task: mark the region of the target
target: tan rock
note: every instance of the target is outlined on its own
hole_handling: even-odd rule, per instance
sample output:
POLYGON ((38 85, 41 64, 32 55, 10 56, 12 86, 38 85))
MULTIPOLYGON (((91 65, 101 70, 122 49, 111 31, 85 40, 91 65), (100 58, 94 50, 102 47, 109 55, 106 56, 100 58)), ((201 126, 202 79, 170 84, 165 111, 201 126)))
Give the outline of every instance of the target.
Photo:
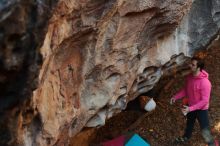
MULTIPOLYGON (((61 143, 81 130, 90 119, 89 125, 103 125, 103 118, 109 118, 126 107, 127 102, 141 94, 150 90, 160 78, 163 73, 161 65, 169 60, 173 52, 169 52, 164 59, 160 60, 159 51, 165 52, 169 50, 158 50, 161 48, 157 44, 174 31, 187 11, 190 7, 191 1, 178 2, 174 0, 162 1, 137 1, 120 1, 116 2, 96 1, 85 1, 73 2, 60 1, 51 20, 47 34, 43 45, 41 51, 44 57, 44 62, 40 74, 40 86, 35 92, 33 99, 34 105, 40 115, 42 124, 42 129, 37 136, 38 137, 36 141, 39 145, 61 143), (62 136, 63 131, 67 132, 66 137, 62 136)), ((176 63, 181 65, 181 62, 176 63)))

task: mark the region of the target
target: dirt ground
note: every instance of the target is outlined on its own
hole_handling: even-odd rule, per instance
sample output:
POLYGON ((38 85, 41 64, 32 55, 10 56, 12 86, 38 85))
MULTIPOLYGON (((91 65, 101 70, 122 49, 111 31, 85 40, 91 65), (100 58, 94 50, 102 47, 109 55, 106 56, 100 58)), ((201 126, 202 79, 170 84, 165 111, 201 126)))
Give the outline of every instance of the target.
MULTIPOLYGON (((90 144, 97 144, 104 141, 108 140, 123 134, 127 134, 128 131, 132 132, 137 133, 149 142, 153 146, 170 146, 174 145, 173 140, 174 138, 183 134, 186 120, 180 110, 180 101, 175 105, 169 105, 169 97, 164 97, 157 101, 157 109, 145 117, 145 113, 138 111, 134 111, 130 110, 121 113, 111 119, 107 121, 106 125, 98 129, 96 135, 90 144), (134 124, 137 119, 141 119, 141 122, 134 124)), ((220 124, 220 120, 219 119, 220 115, 216 116, 217 114, 214 108, 214 105, 220 109, 220 100, 218 99, 212 101, 210 112, 210 121, 211 123, 213 136, 217 139, 220 139, 220 128, 218 124, 220 124), (215 104, 212 102, 218 103, 218 106, 215 104)), ((194 132, 192 138, 189 143, 185 144, 185 146, 205 146, 205 143, 200 135, 200 131, 198 123, 196 123, 194 132)))
MULTIPOLYGON (((138 134, 148 141, 151 146, 172 146, 174 138, 183 134, 185 125, 186 119, 181 112, 180 108, 181 106, 181 101, 177 102, 174 106, 169 104, 170 97, 176 92, 177 92, 182 85, 184 78, 182 77, 178 77, 172 82, 172 86, 171 86, 165 90, 161 90, 156 99, 157 105, 156 109, 152 113, 147 113, 143 111, 135 109, 129 109, 124 111, 108 120, 105 126, 101 127, 97 129, 85 129, 83 134, 72 140, 72 146, 80 144, 81 145, 96 145, 104 141, 109 140, 113 138, 129 132, 133 132, 138 134), (87 141, 87 144, 84 142, 87 141)), ((212 45, 208 50, 208 52, 203 52, 201 55, 205 56, 206 70, 210 74, 210 78, 212 85, 212 90, 210 108, 209 110, 211 130, 214 137, 220 140, 220 74, 220 41, 215 41, 212 45)), ((206 145, 200 133, 199 123, 196 123, 194 130, 193 135, 191 139, 185 146, 204 146, 206 145)), ((170 80, 169 78, 166 80, 170 80)))

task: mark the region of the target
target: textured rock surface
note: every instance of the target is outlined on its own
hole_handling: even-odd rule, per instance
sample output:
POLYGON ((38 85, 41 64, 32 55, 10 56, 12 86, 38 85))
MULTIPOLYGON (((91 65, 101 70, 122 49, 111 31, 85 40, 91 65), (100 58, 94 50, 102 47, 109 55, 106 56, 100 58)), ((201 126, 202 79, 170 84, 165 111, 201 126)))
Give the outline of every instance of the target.
POLYGON ((10 145, 18 145, 19 142, 23 143, 23 136, 22 127, 30 123, 31 119, 31 115, 33 115, 33 110, 30 106, 30 99, 32 95, 32 90, 37 89, 37 80, 39 73, 39 68, 41 67, 42 61, 41 54, 40 56, 39 46, 41 46, 44 39, 47 28, 47 23, 52 14, 51 11, 56 2, 48 0, 1 0, 0 3, 0 144, 5 146, 10 145))
POLYGON ((193 51, 189 53, 191 54, 196 50, 202 49, 206 48, 217 35, 219 31, 220 27, 220 1, 218 0, 206 0, 198 1, 200 0, 195 0, 189 13, 189 46, 191 51, 193 51))
MULTIPOLYGON (((47 19, 55 2, 38 0, 34 3, 28 3, 20 1, 0 1, 0 10, 2 13, 0 17, 0 38, 2 51, 0 55, 1 59, 1 86, 5 90, 4 94, 8 93, 8 90, 15 85, 19 86, 12 98, 24 89, 28 91, 36 87, 33 82, 36 77, 38 67, 38 51, 39 45, 43 63, 39 75, 39 83, 31 100, 20 100, 28 105, 22 109, 10 110, 9 114, 2 112, 9 117, 17 116, 12 120, 8 118, 8 127, 6 127, 6 132, 11 133, 8 129, 14 129, 14 134, 1 141, 5 145, 10 145, 15 142, 21 145, 60 145, 69 143, 69 137, 73 136, 85 126, 98 126, 104 124, 106 119, 125 108, 127 103, 139 95, 152 89, 162 75, 172 74, 175 67, 182 64, 186 58, 182 53, 189 55, 197 49, 200 49, 207 45, 215 35, 219 28, 219 16, 218 9, 220 5, 218 0, 206 1, 195 0, 191 9, 191 0, 168 0, 164 1, 158 0, 111 0, 107 1, 103 0, 88 1, 80 0, 60 0, 57 4, 50 19, 48 29, 46 26, 47 19), (21 74, 21 81, 28 81, 32 84, 20 84, 17 79, 8 75, 7 68, 15 68, 17 69, 15 73, 17 75, 21 74), (28 7, 25 9, 21 9, 13 15, 11 14, 17 7, 22 8, 28 7), (29 40, 25 40, 23 36, 28 31, 29 40), (11 50, 15 48, 21 49, 19 54, 11 50), (17 29, 14 30, 9 24, 16 24, 17 29), (45 28, 47 32, 45 36, 41 28, 45 28), (13 79, 12 84, 7 84, 9 79, 13 79), (34 15, 27 10, 35 10, 34 15), (28 56, 27 58, 17 56, 15 55, 28 56), (11 6, 7 11, 3 9, 11 6), (211 31, 208 24, 212 24, 211 31), (15 42, 8 42, 9 38, 15 42), (10 19, 4 19, 11 15, 10 19), (8 23, 13 20, 16 23, 8 23), (45 38, 43 44, 41 38, 45 38), (29 75, 35 75, 31 79, 29 75), (194 12, 199 19, 195 18, 194 12), (32 69, 28 69, 31 64, 32 69), (25 74, 19 71, 25 71, 25 74), (24 80, 22 76, 26 77, 24 80)), ((1 104, 5 102, 6 98, 1 98, 1 104)), ((31 97, 29 96, 21 95, 21 97, 31 97)), ((10 102, 9 105, 14 106, 10 102)))
MULTIPOLYGON (((60 1, 49 26, 45 41, 41 49, 44 58, 44 62, 40 74, 40 86, 34 93, 33 101, 34 107, 38 112, 41 118, 42 129, 30 139, 36 139, 36 143, 42 145, 52 145, 56 143, 58 145, 67 142, 68 138, 80 131, 83 126, 96 126, 104 124, 105 118, 111 117, 114 113, 119 112, 126 107, 127 102, 133 99, 139 95, 153 88, 154 84, 158 81, 163 72, 169 72, 169 67, 181 64, 184 60, 184 55, 174 56, 169 63, 168 62, 162 70, 161 65, 170 60, 170 56, 187 50, 187 48, 176 49, 162 46, 167 40, 172 39, 172 43, 176 44, 178 39, 169 36, 176 28, 187 11, 190 7, 192 1, 179 1, 171 0, 163 2, 159 1, 102 1, 90 1, 83 3, 82 1, 78 3, 65 1, 60 1)), ((36 132, 31 129, 26 129, 31 133, 36 132)))

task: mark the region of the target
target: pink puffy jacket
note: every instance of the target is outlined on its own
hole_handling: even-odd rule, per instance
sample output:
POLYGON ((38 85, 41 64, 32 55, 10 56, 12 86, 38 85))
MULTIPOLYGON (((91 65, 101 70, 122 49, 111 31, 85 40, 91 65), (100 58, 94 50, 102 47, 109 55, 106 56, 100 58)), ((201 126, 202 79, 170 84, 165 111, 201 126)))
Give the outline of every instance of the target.
POLYGON ((186 77, 186 82, 184 88, 183 88, 176 94, 174 96, 175 100, 180 99, 185 96, 189 97, 188 98, 189 107, 190 111, 201 110, 205 110, 209 108, 209 102, 211 90, 211 84, 208 78, 208 74, 206 71, 202 70, 198 76, 194 76, 191 74, 186 77))

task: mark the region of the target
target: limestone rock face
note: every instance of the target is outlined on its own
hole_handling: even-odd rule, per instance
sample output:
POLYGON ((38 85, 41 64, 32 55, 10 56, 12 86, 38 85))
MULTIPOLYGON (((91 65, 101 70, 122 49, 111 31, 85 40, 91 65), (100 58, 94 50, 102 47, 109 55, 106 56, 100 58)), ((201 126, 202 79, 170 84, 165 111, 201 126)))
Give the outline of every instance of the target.
POLYGON ((195 0, 190 11, 188 15, 189 19, 188 26, 189 24, 189 46, 191 51, 193 51, 189 53, 191 54, 196 50, 202 49, 207 47, 211 42, 217 35, 220 28, 220 1, 218 0, 202 0, 204 1, 195 0))
POLYGON ((42 58, 39 49, 44 39, 47 28, 48 21, 52 14, 52 9, 55 5, 57 1, 47 0, 1 0, 0 3, 0 146, 14 145, 18 145, 18 143, 23 143, 23 134, 22 127, 30 123, 33 110, 30 104, 31 99, 32 95, 32 90, 37 89, 39 70, 42 63, 42 58))
MULTIPOLYGON (((174 64, 181 64, 185 58, 183 54, 173 56, 170 62, 169 61, 171 56, 188 50, 185 47, 178 50, 174 48, 163 48, 162 46, 174 31, 180 23, 183 17, 188 11, 191 5, 191 1, 178 1, 174 0, 162 1, 147 1, 143 0, 127 1, 123 0, 115 1, 114 0, 108 1, 60 1, 50 22, 44 43, 41 49, 44 61, 39 78, 39 88, 34 91, 33 102, 35 108, 40 117, 42 128, 35 136, 28 139, 36 139, 33 142, 39 145, 46 145, 61 144, 67 142, 69 137, 73 136, 85 126, 99 126, 104 124, 106 119, 126 108, 126 103, 139 95, 150 90, 159 79, 163 72, 168 72, 169 68, 174 64), (164 69, 160 68, 167 62, 164 69)), ((27 128, 28 132, 33 133, 33 129, 27 128)), ((176 39, 172 40, 177 43, 176 39)), ((31 135, 26 135, 27 138, 31 135)))
MULTIPOLYGON (((4 50, 1 54, 1 63, 5 65, 1 71, 0 82, 4 72, 6 77, 5 82, 1 82, 1 88, 7 89, 19 81, 13 78, 15 80, 8 85, 6 68, 14 68, 15 65, 18 70, 16 74, 20 73, 25 77, 29 77, 34 72, 34 77, 25 79, 31 84, 22 84, 18 82, 19 89, 26 89, 30 91, 34 89, 33 96, 20 96, 30 98, 21 100, 22 109, 10 103, 12 108, 6 112, 3 110, 2 115, 7 117, 8 121, 11 121, 10 118, 16 115, 16 119, 11 122, 9 122, 6 128, 8 133, 17 133, 2 140, 2 144, 7 145, 39 145, 43 146, 68 144, 70 138, 80 131, 85 126, 91 127, 103 125, 108 118, 126 108, 127 103, 143 93, 151 90, 158 81, 162 75, 167 75, 172 74, 176 67, 184 63, 187 58, 186 56, 191 55, 195 50, 204 48, 214 37, 219 28, 219 9, 220 5, 218 0, 206 0, 207 3, 195 0, 192 5, 192 0, 168 0, 164 1, 160 0, 98 0, 59 0, 53 10, 50 10, 56 2, 39 0, 33 2, 27 3, 20 1, 7 1, 5 0, 0 2, 0 10, 4 15, 0 16, 0 36, 1 46, 4 50), (26 53, 31 55, 26 59, 25 57, 13 57, 15 53, 12 48, 17 48, 17 44, 21 51, 18 55, 28 56, 26 53), (38 75, 39 65, 37 59, 42 57, 42 64, 38 75), (26 41, 23 35, 27 32, 31 34, 26 41), (208 32, 210 22, 215 26, 208 32), (32 87, 34 78, 39 82, 32 87), (18 5, 18 12, 16 11, 14 15, 10 15, 17 7, 18 5), (22 65, 28 61, 30 63, 23 68, 22 65), (34 15, 27 10, 35 10, 34 15), (11 34, 16 34, 15 37, 7 37, 11 34), (30 65, 34 71, 28 71, 30 65), (2 10, 7 7, 11 6, 10 9, 2 10), (13 20, 16 24, 7 22, 13 20), (40 51, 41 57, 36 57, 40 51), (17 26, 10 27, 9 23, 17 26), (23 75, 20 71, 27 71, 23 75), (46 35, 42 29, 43 27, 46 31, 46 35), (7 42, 12 39, 14 42, 7 42), (194 12, 198 18, 195 18, 194 12), (46 25, 49 20, 49 25, 46 25)), ((3 104, 6 98, 1 98, 3 104)))

